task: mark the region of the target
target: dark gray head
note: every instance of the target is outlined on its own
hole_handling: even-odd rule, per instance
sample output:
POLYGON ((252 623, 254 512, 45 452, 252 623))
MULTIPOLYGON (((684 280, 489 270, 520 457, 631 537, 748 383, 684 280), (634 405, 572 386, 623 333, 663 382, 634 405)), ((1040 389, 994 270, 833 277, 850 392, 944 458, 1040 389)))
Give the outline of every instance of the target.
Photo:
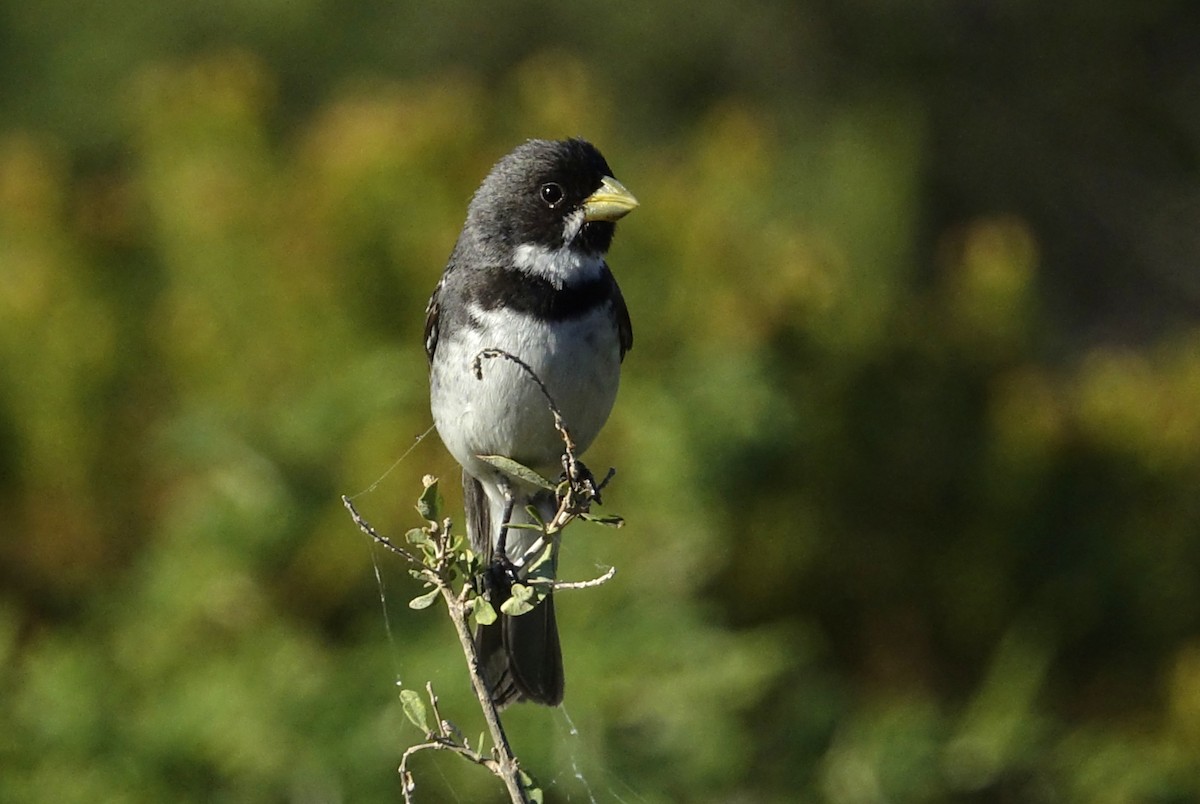
POLYGON ((637 200, 615 180, 605 159, 593 145, 580 138, 560 141, 531 140, 519 146, 495 165, 474 196, 469 207, 467 222, 485 247, 507 254, 522 246, 553 252, 566 248, 574 253, 601 255, 607 251, 615 231, 615 221, 637 206, 637 200))

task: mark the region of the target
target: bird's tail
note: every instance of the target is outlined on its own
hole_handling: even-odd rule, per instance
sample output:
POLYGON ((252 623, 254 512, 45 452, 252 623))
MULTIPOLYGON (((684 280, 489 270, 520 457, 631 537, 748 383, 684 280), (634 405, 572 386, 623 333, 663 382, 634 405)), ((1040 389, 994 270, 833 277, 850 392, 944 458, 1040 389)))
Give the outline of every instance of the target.
MULTIPOLYGON (((502 514, 488 496, 481 483, 464 471, 463 478, 467 532, 473 549, 483 557, 490 602, 499 615, 494 624, 476 627, 475 638, 481 668, 495 703, 501 708, 515 702, 529 701, 551 706, 561 703, 564 691, 564 674, 552 594, 548 594, 534 609, 519 616, 511 616, 499 613, 501 604, 511 595, 511 580, 506 569, 497 567, 493 553, 493 543, 500 531, 502 514)), ((518 500, 511 514, 511 522, 529 522, 523 501, 518 500)), ((531 531, 510 529, 507 538, 509 544, 519 543, 531 531)), ((540 509, 550 508, 543 516, 552 515, 553 498, 540 499, 540 495, 531 501, 540 509)))

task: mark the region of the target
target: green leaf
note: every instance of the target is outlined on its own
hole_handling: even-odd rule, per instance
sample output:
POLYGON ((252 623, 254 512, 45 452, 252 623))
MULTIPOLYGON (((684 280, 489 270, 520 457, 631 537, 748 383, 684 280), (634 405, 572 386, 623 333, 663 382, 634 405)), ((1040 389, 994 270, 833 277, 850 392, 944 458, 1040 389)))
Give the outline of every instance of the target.
POLYGON ((430 606, 440 591, 436 587, 426 593, 419 596, 409 601, 409 607, 416 610, 424 609, 430 606))
POLYGON ((481 625, 491 625, 496 621, 497 617, 496 611, 486 599, 480 596, 476 596, 471 602, 472 608, 472 613, 477 623, 481 625))
POLYGON ((623 526, 624 522, 623 516, 615 515, 596 515, 589 513, 581 513, 580 517, 586 521, 593 522, 602 525, 619 528, 623 526))
POLYGON ((411 545, 416 546, 427 544, 430 540, 428 533, 424 529, 418 528, 414 528, 406 532, 405 537, 406 542, 411 545))
POLYGON ((425 734, 429 734, 430 730, 427 723, 427 714, 424 702, 420 694, 414 690, 404 688, 399 694, 404 714, 413 724, 425 734))
POLYGON ((519 781, 529 800, 535 804, 543 804, 544 800, 544 796, 543 792, 540 788, 535 786, 536 783, 532 776, 522 769, 518 769, 519 781))
POLYGON ((548 540, 539 554, 531 561, 525 565, 525 572, 527 577, 540 577, 544 574, 543 570, 548 570, 553 574, 557 544, 556 540, 548 540))
POLYGON ((535 471, 508 457, 496 455, 478 455, 477 457, 497 469, 512 477, 523 481, 529 484, 551 491, 555 490, 555 485, 535 471))
POLYGON ((469 577, 478 574, 480 570, 481 558, 469 549, 465 549, 461 555, 460 561, 465 575, 469 577))
POLYGON ((511 596, 501 604, 501 612, 511 616, 519 616, 532 610, 539 600, 535 595, 535 590, 530 586, 514 582, 511 589, 511 596))
POLYGON ((537 529, 545 530, 545 523, 540 512, 534 505, 529 505, 524 508, 526 512, 530 517, 532 522, 537 524, 537 529))
POLYGON ((441 505, 441 501, 438 489, 438 482, 437 478, 427 475, 423 480, 425 487, 417 503, 417 510, 420 516, 428 521, 437 522, 440 517, 439 513, 441 505))

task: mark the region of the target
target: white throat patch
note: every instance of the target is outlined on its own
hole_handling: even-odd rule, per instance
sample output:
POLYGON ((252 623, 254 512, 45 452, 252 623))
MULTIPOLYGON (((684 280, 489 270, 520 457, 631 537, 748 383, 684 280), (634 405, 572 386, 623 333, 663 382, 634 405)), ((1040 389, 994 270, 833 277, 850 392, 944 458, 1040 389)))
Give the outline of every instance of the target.
POLYGON ((548 280, 556 288, 560 289, 570 281, 586 281, 597 278, 603 272, 604 264, 603 255, 581 253, 571 249, 570 245, 580 233, 585 222, 583 209, 579 209, 566 217, 563 229, 563 246, 557 249, 549 249, 539 245, 525 244, 515 248, 513 258, 515 267, 548 280))
POLYGON ((556 249, 549 249, 540 245, 524 244, 515 249, 513 255, 514 266, 531 274, 546 279, 556 288, 560 288, 569 283, 591 280, 600 276, 605 264, 602 255, 581 253, 566 245, 556 249))

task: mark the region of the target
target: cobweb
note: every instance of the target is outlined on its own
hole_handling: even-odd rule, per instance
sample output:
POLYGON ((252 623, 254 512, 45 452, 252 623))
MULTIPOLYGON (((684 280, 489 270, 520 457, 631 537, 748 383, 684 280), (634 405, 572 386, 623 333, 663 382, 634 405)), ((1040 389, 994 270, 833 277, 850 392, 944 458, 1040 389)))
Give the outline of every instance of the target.
POLYGON ((543 784, 548 794, 559 800, 570 801, 586 801, 592 804, 603 802, 616 802, 620 804, 630 804, 647 800, 629 785, 603 768, 587 768, 586 773, 582 737, 564 704, 557 707, 555 720, 557 740, 564 767, 559 769, 555 775, 546 779, 543 784), (597 789, 604 791, 597 798, 597 789))
MULTIPOLYGON (((528 769, 535 775, 546 794, 546 802, 577 801, 598 804, 613 802, 620 804, 634 804, 647 800, 625 781, 598 763, 564 704, 546 712, 554 727, 556 748, 547 758, 539 758, 538 762, 545 766, 528 769)), ((384 570, 380 562, 381 547, 368 541, 374 576, 378 593, 383 627, 388 644, 392 674, 389 687, 393 689, 411 685, 404 685, 402 652, 394 630, 390 611, 390 597, 384 570)), ((421 773, 440 776, 440 792, 457 802, 464 800, 445 771, 444 761, 459 761, 459 757, 443 756, 437 761, 422 763, 421 773)), ((353 500, 377 492, 384 481, 433 430, 432 425, 373 483, 349 498, 353 500)), ((397 734, 397 746, 413 744, 411 733, 397 734)), ((514 751, 521 758, 520 744, 513 744, 514 751)), ((447 649, 458 654, 451 639, 447 649)), ((497 779, 497 791, 500 798, 504 795, 497 779)), ((398 592, 408 598, 411 589, 398 592)), ((417 778, 419 800, 422 780, 417 778)), ((435 784, 430 784, 430 794, 434 793, 435 784)))

